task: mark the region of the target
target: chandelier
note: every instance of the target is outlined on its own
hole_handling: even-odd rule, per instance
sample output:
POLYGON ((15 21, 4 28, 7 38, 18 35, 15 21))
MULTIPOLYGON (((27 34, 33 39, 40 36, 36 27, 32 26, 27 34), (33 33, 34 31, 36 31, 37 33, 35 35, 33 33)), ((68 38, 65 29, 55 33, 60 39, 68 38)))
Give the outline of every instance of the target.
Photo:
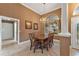
MULTIPOLYGON (((46 3, 42 3, 42 12, 44 12, 46 8, 46 3)), ((46 18, 45 17, 41 17, 40 20, 40 21, 45 22, 46 22, 46 18)))

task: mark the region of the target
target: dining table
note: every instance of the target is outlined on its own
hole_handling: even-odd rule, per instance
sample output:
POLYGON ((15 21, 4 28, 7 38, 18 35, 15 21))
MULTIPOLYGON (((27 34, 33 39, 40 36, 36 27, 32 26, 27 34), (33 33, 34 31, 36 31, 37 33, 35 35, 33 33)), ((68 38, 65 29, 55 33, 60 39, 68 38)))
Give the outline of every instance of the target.
POLYGON ((36 40, 40 41, 41 45, 42 52, 43 54, 43 47, 44 49, 43 45, 44 47, 44 41, 49 37, 47 36, 46 36, 43 34, 40 33, 35 35, 35 40, 36 40))
MULTIPOLYGON (((61 41, 60 42, 60 56, 69 56, 70 54, 70 48, 71 42, 70 44, 71 40, 71 37, 70 36, 66 36, 65 34, 65 36, 57 34, 54 34, 54 38, 52 39, 57 40, 61 41)), ((43 52, 43 47, 44 39, 45 41, 48 37, 46 34, 46 36, 43 34, 39 34, 38 32, 35 36, 36 39, 37 37, 37 41, 38 39, 41 43, 42 47, 42 54, 43 52)))

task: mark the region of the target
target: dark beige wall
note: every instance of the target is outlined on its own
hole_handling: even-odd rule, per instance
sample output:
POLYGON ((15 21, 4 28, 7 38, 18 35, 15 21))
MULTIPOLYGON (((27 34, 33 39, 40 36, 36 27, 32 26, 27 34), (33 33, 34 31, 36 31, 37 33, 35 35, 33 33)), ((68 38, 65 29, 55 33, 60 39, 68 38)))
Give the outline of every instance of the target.
MULTIPOLYGON (((21 41, 23 41, 28 40, 26 38, 28 37, 28 33, 31 32, 35 31, 36 32, 42 32, 42 27, 41 26, 43 25, 40 25, 40 18, 41 16, 29 9, 21 5, 22 4, 14 3, 15 4, 11 3, 7 4, 8 3, 4 4, 6 3, 2 4, 4 3, 1 4, 0 2, 0 15, 2 16, 6 16, 14 18, 16 18, 20 19, 20 37, 21 41), (29 29, 25 29, 25 20, 29 20, 33 22, 34 23, 38 23, 38 28, 39 26, 38 30, 29 29)), ((61 18, 61 9, 58 9, 56 10, 46 14, 42 15, 43 16, 47 17, 47 16, 55 14, 59 16, 60 20, 61 18)))
MULTIPOLYGON (((20 38, 21 38, 21 41, 25 41, 25 40, 28 40, 26 39, 28 37, 28 33, 33 31, 33 29, 30 29, 30 30, 29 29, 25 29, 25 20, 29 20, 32 21, 33 23, 38 23, 38 27, 39 27, 39 29, 37 31, 40 31, 40 22, 39 23, 40 15, 37 14, 29 9, 21 5, 21 4, 13 4, 11 3, 11 4, 0 4, 0 15, 3 15, 3 16, 8 16, 8 17, 17 18, 20 19, 20 38)), ((36 31, 36 30, 35 31, 36 31)))
POLYGON ((73 16, 73 12, 77 5, 77 3, 69 3, 68 6, 68 24, 69 32, 71 32, 71 17, 73 16))

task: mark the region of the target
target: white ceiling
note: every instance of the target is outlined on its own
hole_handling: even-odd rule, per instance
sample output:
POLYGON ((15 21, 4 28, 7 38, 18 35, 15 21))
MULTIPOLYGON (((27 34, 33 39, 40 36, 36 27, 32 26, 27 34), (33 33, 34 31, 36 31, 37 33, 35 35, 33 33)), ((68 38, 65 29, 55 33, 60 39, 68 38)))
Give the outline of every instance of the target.
POLYGON ((59 8, 61 8, 61 4, 59 3, 44 3, 46 4, 40 3, 23 3, 21 4, 28 8, 41 15, 46 13, 50 12, 59 8))

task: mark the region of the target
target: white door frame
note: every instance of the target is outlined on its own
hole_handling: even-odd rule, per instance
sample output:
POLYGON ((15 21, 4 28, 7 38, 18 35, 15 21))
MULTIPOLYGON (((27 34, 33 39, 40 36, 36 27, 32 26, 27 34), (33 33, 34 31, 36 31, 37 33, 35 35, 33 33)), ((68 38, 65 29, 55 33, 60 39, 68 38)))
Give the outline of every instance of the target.
POLYGON ((2 22, 0 17, 0 51, 2 48, 2 34, 1 36, 2 28, 1 30, 2 26, 2 22))
POLYGON ((0 51, 2 48, 2 20, 5 20, 14 21, 14 29, 15 31, 14 36, 14 40, 17 41, 17 37, 16 39, 17 33, 17 22, 18 24, 18 42, 17 42, 19 45, 20 41, 20 37, 19 39, 20 35, 20 32, 19 34, 20 30, 19 31, 20 27, 20 23, 19 19, 17 19, 9 17, 4 16, 0 16, 0 51))
POLYGON ((76 48, 79 49, 79 45, 78 47, 79 43, 78 45, 77 33, 77 25, 79 22, 79 16, 75 16, 71 18, 71 44, 72 48, 76 48))

